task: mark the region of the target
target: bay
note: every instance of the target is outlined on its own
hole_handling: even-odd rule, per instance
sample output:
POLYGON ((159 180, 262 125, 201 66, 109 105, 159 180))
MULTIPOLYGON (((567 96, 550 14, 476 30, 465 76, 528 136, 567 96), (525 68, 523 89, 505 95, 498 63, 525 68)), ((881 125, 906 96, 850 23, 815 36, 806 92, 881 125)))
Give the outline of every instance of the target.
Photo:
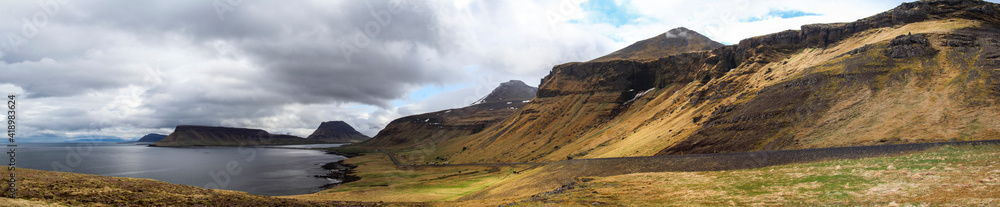
MULTIPOLYGON (((320 167, 324 164, 346 159, 342 156, 327 154, 319 150, 276 148, 224 147, 192 147, 188 148, 152 147, 130 143, 95 143, 18 143, 16 149, 17 167, 41 170, 79 173, 95 175, 152 179, 171 183, 209 188, 241 191, 259 195, 276 196, 306 194, 320 191, 322 186, 335 181, 314 176, 323 175, 328 172, 320 167)), ((332 147, 332 145, 297 145, 293 148, 311 148, 332 147)), ((7 145, 0 145, 0 149, 8 152, 7 145)))

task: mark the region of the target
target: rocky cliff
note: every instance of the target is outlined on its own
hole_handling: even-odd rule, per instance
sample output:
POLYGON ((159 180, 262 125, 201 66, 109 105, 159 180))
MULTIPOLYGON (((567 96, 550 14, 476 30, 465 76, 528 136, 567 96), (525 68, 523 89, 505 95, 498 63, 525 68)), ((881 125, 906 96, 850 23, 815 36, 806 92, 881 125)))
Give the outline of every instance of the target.
POLYGON ((309 144, 328 143, 324 141, 304 139, 296 136, 271 134, 264 130, 256 129, 204 126, 181 125, 176 127, 172 133, 162 140, 152 144, 152 146, 167 146, 171 147, 184 146, 234 146, 257 145, 273 145, 296 144, 309 144))
POLYGON ((533 98, 538 88, 529 86, 518 80, 513 80, 501 84, 489 94, 475 104, 471 106, 403 117, 392 121, 373 138, 357 145, 357 146, 380 149, 412 147, 423 148, 431 148, 451 138, 464 136, 476 133, 509 117, 517 111, 533 98))
POLYGON ((328 121, 322 123, 312 134, 307 137, 307 139, 314 140, 320 140, 330 142, 354 143, 369 139, 371 138, 357 131, 348 124, 342 121, 328 121))
POLYGON ((791 30, 746 39, 737 44, 706 51, 689 51, 652 60, 622 59, 611 58, 558 65, 542 80, 537 97, 509 118, 478 133, 457 138, 432 147, 427 157, 454 163, 544 161, 584 158, 748 151, 962 140, 1000 139, 1000 121, 993 118, 1000 114, 1000 22, 997 4, 980 1, 933 0, 905 3, 889 11, 849 23, 803 25, 801 30, 791 30))
POLYGON ((137 142, 157 142, 167 137, 167 135, 156 134, 154 133, 150 133, 137 140, 137 142))

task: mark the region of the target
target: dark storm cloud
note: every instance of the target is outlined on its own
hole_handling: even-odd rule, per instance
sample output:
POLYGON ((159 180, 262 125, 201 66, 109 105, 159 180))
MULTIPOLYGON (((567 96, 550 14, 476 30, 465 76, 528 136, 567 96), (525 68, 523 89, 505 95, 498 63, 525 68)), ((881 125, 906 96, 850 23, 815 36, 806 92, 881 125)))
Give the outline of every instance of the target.
MULTIPOLYGON (((33 97, 67 97, 131 86, 144 87, 144 92, 134 95, 141 98, 141 107, 150 109, 149 119, 129 123, 144 127, 171 127, 178 124, 218 125, 222 119, 245 119, 278 115, 284 104, 353 103, 390 107, 389 101, 402 97, 409 91, 426 84, 440 84, 454 80, 464 72, 459 67, 434 63, 447 55, 449 43, 441 38, 433 11, 419 2, 359 1, 333 2, 311 2, 247 1, 224 9, 221 15, 214 1, 74 1, 63 5, 60 12, 20 52, 5 51, 3 58, 7 76, 0 77, 0 82, 15 84, 33 97), (154 50, 133 59, 121 58, 129 52, 114 53, 115 48, 178 47, 204 59, 228 59, 246 61, 244 65, 205 66, 201 69, 191 69, 192 64, 175 63, 176 67, 164 66, 156 77, 163 84, 149 84, 149 67, 157 65, 155 55, 164 55, 154 50), (70 40, 81 41, 68 46, 53 44, 70 40), (232 50, 225 53, 220 51, 219 44, 232 50)), ((50 129, 79 129, 82 125, 45 124, 50 129)), ((25 11, 12 16, 31 16, 33 5, 22 5, 25 11)), ((4 29, 16 31, 19 23, 4 22, 4 29)))
MULTIPOLYGON (((26 103, 37 108, 26 108, 25 123, 37 131, 68 133, 120 127, 133 127, 133 133, 143 134, 141 130, 172 128, 184 124, 269 128, 302 133, 322 121, 344 120, 370 135, 398 116, 426 112, 460 99, 477 99, 481 94, 465 93, 440 100, 415 101, 407 93, 430 86, 483 85, 490 87, 519 75, 536 80, 553 65, 570 60, 583 60, 600 52, 593 49, 609 42, 591 40, 598 35, 586 35, 585 28, 554 29, 544 21, 547 8, 532 4, 493 1, 473 2, 377 1, 263 1, 246 0, 234 5, 227 0, 209 1, 128 1, 94 0, 89 1, 65 1, 60 8, 37 33, 15 51, 0 46, 1 89, 25 92, 26 103), (476 81, 485 76, 500 77, 496 82, 476 81)), ((18 32, 23 25, 22 18, 30 18, 42 9, 35 2, 1 2, 0 35, 18 32)))
POLYGON ((242 41, 239 46, 254 57, 254 61, 266 69, 265 75, 282 86, 278 91, 297 95, 300 103, 339 102, 353 102, 388 107, 388 101, 401 97, 414 86, 448 81, 461 72, 457 67, 433 67, 435 63, 426 61, 430 58, 438 59, 444 47, 434 28, 436 23, 429 10, 418 4, 381 2, 358 2, 354 4, 339 5, 334 12, 340 16, 317 20, 317 24, 281 32, 278 39, 258 39, 254 41, 242 41))

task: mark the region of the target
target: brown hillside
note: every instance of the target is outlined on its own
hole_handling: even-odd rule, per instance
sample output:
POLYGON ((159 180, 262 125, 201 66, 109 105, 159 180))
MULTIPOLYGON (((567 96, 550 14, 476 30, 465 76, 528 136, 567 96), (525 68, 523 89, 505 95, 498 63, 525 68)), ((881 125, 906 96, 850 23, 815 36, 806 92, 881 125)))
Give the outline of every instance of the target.
POLYGON ((980 1, 919 1, 902 5, 892 10, 850 23, 804 25, 801 30, 792 30, 746 39, 737 44, 712 50, 677 54, 651 61, 627 60, 596 61, 557 65, 543 80, 536 98, 512 117, 479 133, 456 138, 433 148, 429 154, 409 157, 442 159, 455 163, 482 162, 543 161, 579 158, 656 155, 661 154, 724 152, 959 140, 1000 139, 1000 110, 997 104, 1000 99, 999 42, 1000 26, 998 5, 980 1))
POLYGON ((405 148, 412 147, 429 149, 450 138, 474 134, 509 117, 533 98, 537 88, 529 86, 518 80, 513 80, 501 84, 494 90, 475 105, 462 108, 445 110, 429 113, 408 116, 394 120, 370 140, 357 144, 357 147, 379 149, 405 148))

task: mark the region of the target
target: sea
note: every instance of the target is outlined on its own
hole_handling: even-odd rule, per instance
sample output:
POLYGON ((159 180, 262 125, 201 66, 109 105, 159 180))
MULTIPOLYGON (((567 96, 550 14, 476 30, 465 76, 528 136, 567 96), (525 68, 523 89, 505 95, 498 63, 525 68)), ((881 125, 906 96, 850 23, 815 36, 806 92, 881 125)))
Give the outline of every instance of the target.
MULTIPOLYGON (((193 147, 185 148, 163 147, 151 147, 138 143, 77 142, 79 143, 18 143, 16 149, 16 167, 42 170, 90 174, 95 175, 152 179, 171 183, 217 189, 241 191, 258 195, 277 196, 306 194, 320 191, 322 186, 340 181, 317 177, 328 172, 320 167, 326 163, 339 161, 347 158, 308 148, 325 148, 339 146, 338 144, 268 146, 264 147, 193 147)), ((5 145, 0 145, 0 150, 7 152, 9 148, 5 145)))

